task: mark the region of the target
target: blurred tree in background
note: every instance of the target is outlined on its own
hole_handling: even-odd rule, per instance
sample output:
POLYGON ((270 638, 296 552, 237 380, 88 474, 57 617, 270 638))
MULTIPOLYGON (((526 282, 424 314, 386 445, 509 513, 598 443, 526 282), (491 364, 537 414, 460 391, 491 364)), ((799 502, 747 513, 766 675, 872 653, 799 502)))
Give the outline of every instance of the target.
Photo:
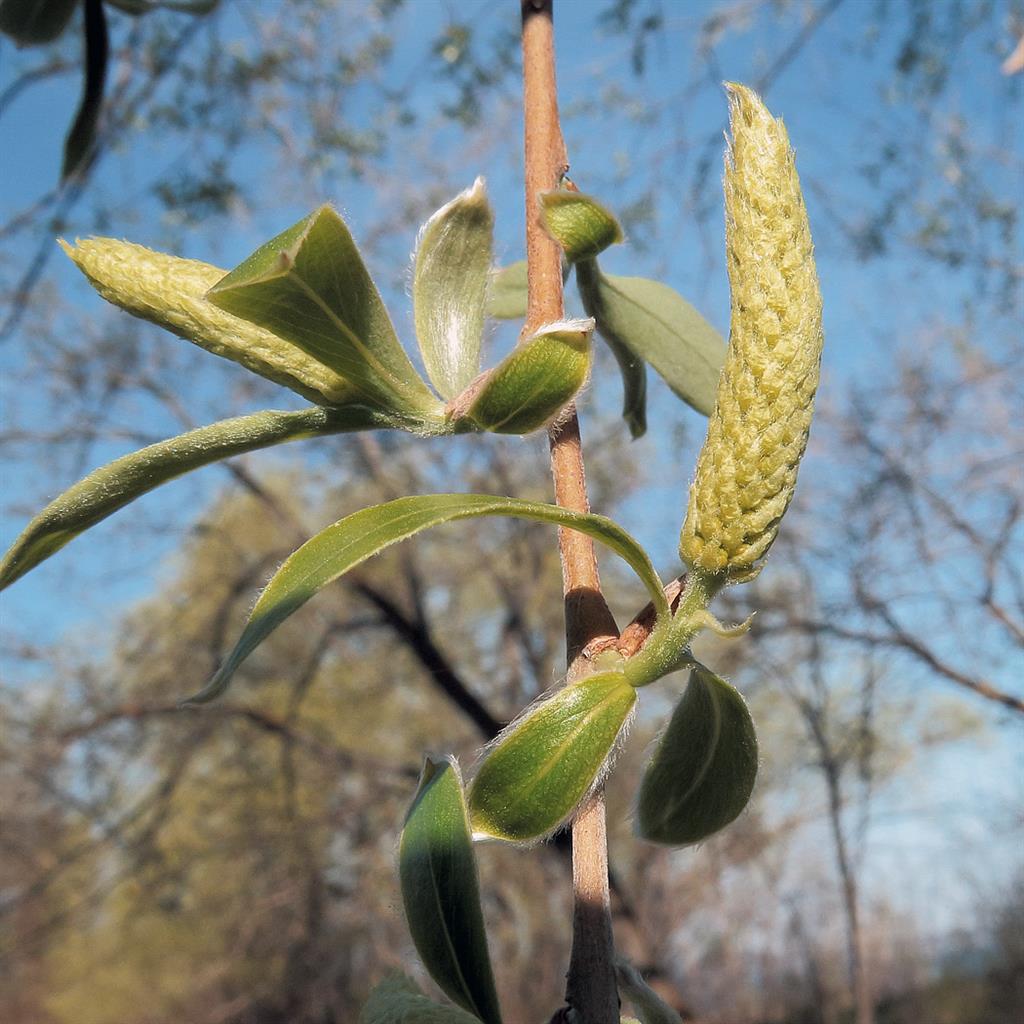
MULTIPOLYGON (((633 843, 624 783, 609 792, 617 942, 673 1004, 701 1021, 842 1022, 860 997, 879 1023, 1000 1024, 1024 1010, 1020 877, 1024 595, 1021 440, 1024 261, 1020 240, 1022 78, 1000 71, 1024 31, 1024 5, 1014 0, 616 2, 559 7, 561 87, 573 178, 614 205, 645 260, 720 323, 724 320, 719 201, 723 77, 750 82, 784 111, 800 161, 826 294, 828 381, 801 492, 770 569, 734 607, 759 606, 751 664, 742 639, 715 651, 759 712, 765 761, 752 809, 694 856, 633 843)), ((381 435, 238 459, 118 514, 81 560, 58 558, 6 596, 0 723, 0 998, 13 1024, 284 1024, 348 1022, 385 968, 413 961, 398 907, 393 843, 425 749, 438 742, 465 759, 526 700, 553 684, 563 660, 557 560, 539 531, 509 522, 473 525, 474 545, 445 531, 381 558, 306 609, 252 658, 229 701, 193 712, 175 706, 218 663, 261 583, 296 543, 346 512, 402 493, 469 489, 547 498, 543 452, 513 461, 501 438, 462 438, 453 456, 381 435), (301 486, 286 460, 306 459, 301 486)), ((209 15, 110 12, 111 58, 96 159, 59 190, 60 131, 73 114, 82 47, 78 14, 55 44, 18 51, 0 41, 0 120, 12 151, 0 216, 0 290, 8 537, 44 495, 119 452, 214 418, 266 405, 261 382, 96 303, 60 262, 53 237, 104 232, 231 266, 250 246, 329 198, 343 205, 402 331, 409 327, 402 278, 417 223, 482 171, 497 199, 503 262, 520 256, 518 62, 516 5, 304 0, 267 4, 222 1, 209 15)), ((481 858, 498 981, 512 1020, 545 1020, 560 989, 569 897, 565 854, 554 843, 543 858, 488 848, 481 858)), ((678 518, 700 427, 658 384, 652 385, 652 436, 630 444, 615 419, 619 384, 599 367, 581 415, 600 457, 591 462, 594 505, 645 537, 678 518)), ((636 723, 622 771, 637 772, 654 717, 636 723)), ((611 575, 610 598, 633 610, 611 575)))

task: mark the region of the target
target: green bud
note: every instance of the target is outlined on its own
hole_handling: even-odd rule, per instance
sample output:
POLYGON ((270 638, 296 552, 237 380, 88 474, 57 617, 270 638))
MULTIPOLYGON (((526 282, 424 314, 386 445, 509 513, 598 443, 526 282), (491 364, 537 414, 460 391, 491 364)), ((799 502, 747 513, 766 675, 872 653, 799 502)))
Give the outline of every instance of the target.
POLYGON ((691 672, 689 683, 646 770, 640 788, 637 818, 639 835, 649 841, 676 846, 700 842, 733 821, 748 803, 756 777, 758 761, 756 733, 744 699, 732 686, 699 664, 691 672))
POLYGON ((471 824, 476 837, 522 842, 538 839, 556 830, 573 812, 602 775, 617 740, 636 703, 636 691, 620 672, 603 672, 566 686, 508 727, 487 752, 471 784, 468 797, 471 824))
POLYGON ((591 342, 594 320, 588 319, 566 321, 547 325, 521 343, 496 367, 482 375, 449 406, 448 414, 451 419, 468 419, 480 429, 504 434, 527 434, 553 421, 584 385, 589 373, 592 353, 591 342))
POLYGON ((610 246, 622 242, 624 237, 618 221, 606 208, 591 197, 575 191, 555 190, 540 194, 541 221, 546 231, 562 247, 567 260, 571 263, 594 258, 610 246))

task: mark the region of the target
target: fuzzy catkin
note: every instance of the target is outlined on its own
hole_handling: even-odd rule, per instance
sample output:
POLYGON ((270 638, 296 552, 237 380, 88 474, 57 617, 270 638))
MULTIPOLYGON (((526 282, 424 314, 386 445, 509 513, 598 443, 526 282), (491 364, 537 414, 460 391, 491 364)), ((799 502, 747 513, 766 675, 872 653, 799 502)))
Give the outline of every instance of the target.
POLYGON ((692 568, 738 580, 751 575, 771 545, 794 492, 799 462, 807 443, 822 348, 821 300, 808 221, 785 125, 772 117, 757 95, 743 86, 729 85, 731 144, 726 156, 724 181, 728 270, 731 288, 731 337, 704 446, 699 457, 680 543, 681 558, 692 568))
POLYGON ((216 355, 225 357, 268 379, 295 390, 317 404, 331 406, 353 401, 357 393, 348 381, 295 346, 266 330, 218 308, 205 299, 206 292, 226 275, 224 270, 202 262, 174 257, 133 243, 107 238, 76 240, 75 246, 59 243, 104 299, 134 315, 154 323, 216 355))

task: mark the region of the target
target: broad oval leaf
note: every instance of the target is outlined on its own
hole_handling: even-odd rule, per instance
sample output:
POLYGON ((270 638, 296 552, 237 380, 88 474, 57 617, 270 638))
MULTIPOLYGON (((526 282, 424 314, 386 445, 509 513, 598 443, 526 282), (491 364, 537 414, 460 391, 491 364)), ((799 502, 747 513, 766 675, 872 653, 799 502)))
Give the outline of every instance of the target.
POLYGON ((466 190, 432 216, 422 228, 417 245, 412 289, 416 335, 428 377, 443 397, 451 399, 467 387, 479 371, 488 278, 490 272, 494 218, 482 178, 478 178, 471 189, 466 190))
POLYGON ((477 1017, 459 1008, 439 1004, 423 995, 411 979, 396 973, 384 979, 371 993, 359 1016, 359 1024, 480 1024, 477 1017))
POLYGON ((396 425, 381 413, 365 407, 331 409, 313 408, 297 412, 264 411, 215 423, 130 453, 89 474, 55 499, 32 520, 0 561, 0 590, 11 584, 92 526, 163 483, 218 460, 281 443, 343 432, 392 426, 396 425))
POLYGON ((79 0, 0 0, 0 32, 8 36, 20 46, 36 45, 50 42, 58 38, 66 27, 79 0))
POLYGON ((602 672, 570 684, 530 710, 503 731, 488 750, 471 783, 468 796, 471 825, 475 836, 514 842, 532 841, 550 834, 569 817, 598 780, 635 705, 638 694, 620 672, 602 672))
POLYGON ((691 672, 689 683, 644 774, 640 788, 637 820, 640 837, 654 842, 676 846, 700 842, 733 821, 747 805, 754 786, 759 763, 755 729, 744 699, 730 684, 699 664, 691 672))
POLYGON ((325 205, 265 244, 208 291, 207 300, 230 313, 254 323, 295 344, 346 379, 367 397, 389 409, 409 413, 434 413, 440 404, 421 380, 399 342, 387 312, 344 221, 334 209, 325 205))
POLYGON ((605 544, 626 560, 647 587, 659 615, 667 614, 667 602, 657 575, 646 553, 628 533, 605 516, 572 512, 557 506, 498 496, 475 494, 443 494, 405 497, 359 511, 331 525, 306 542, 286 560, 262 592, 235 647, 208 685, 189 701, 198 704, 222 694, 239 665, 276 628, 322 588, 392 544, 439 524, 482 516, 519 517, 578 530, 605 544))
POLYGON ((592 320, 572 320, 545 326, 523 341, 497 366, 481 378, 453 404, 451 415, 456 419, 464 415, 480 428, 491 432, 522 435, 533 431, 552 421, 585 384, 589 374, 592 354, 591 337, 594 325, 592 320), (461 413, 463 402, 469 406, 461 413))
POLYGON ((561 189, 542 193, 540 197, 542 223, 548 233, 563 249, 566 259, 571 263, 593 259, 611 245, 622 242, 623 234, 617 219, 606 208, 591 197, 579 192, 561 189))
POLYGON ((404 907, 412 939, 428 972, 446 995, 486 1024, 500 1024, 501 1018, 488 950, 468 816, 457 766, 451 759, 437 762, 426 758, 417 793, 407 815, 399 846, 399 871, 404 907))
POLYGON ((496 319, 521 319, 526 317, 528 305, 528 280, 527 261, 520 260, 491 272, 488 290, 487 315, 496 319))
POLYGON ((621 277, 602 273, 595 263, 579 263, 576 267, 578 285, 586 313, 595 319, 599 333, 651 365, 679 397, 700 413, 708 416, 714 409, 718 380, 724 361, 726 345, 721 335, 675 290, 659 282, 639 277, 621 277))

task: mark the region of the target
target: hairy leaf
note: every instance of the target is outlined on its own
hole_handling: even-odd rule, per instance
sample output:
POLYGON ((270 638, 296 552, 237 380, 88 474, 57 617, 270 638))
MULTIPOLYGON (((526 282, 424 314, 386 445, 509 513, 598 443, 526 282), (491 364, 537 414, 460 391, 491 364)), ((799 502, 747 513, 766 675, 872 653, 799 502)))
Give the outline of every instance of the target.
POLYGON ((78 0, 0 0, 0 32, 8 36, 20 46, 36 45, 51 42, 60 36, 69 22, 78 0))
POLYGON ((584 385, 589 375, 592 351, 591 344, 593 320, 572 320, 545 326, 523 341, 496 367, 478 380, 453 406, 452 415, 458 418, 463 401, 469 404, 465 414, 480 429, 507 434, 526 434, 547 424, 570 402, 584 385))
POLYGON ((56 498, 31 521, 0 562, 0 589, 7 587, 93 525, 167 481, 224 458, 294 440, 358 430, 394 426, 382 413, 362 407, 331 409, 313 408, 297 412, 266 411, 222 421, 143 448, 96 470, 56 498))
POLYGON ((359 1024, 480 1024, 477 1017, 458 1008, 441 1005, 424 996, 412 980, 399 974, 393 974, 382 981, 371 993, 359 1017, 359 1024))
POLYGON ((593 259, 611 245, 623 241, 623 234, 617 219, 603 206, 590 196, 577 192, 565 190, 554 190, 541 194, 541 221, 547 232, 563 249, 566 259, 571 263, 593 259))
POLYGON ((490 269, 494 218, 482 178, 478 178, 474 185, 435 213, 421 230, 417 248, 412 288, 416 334, 428 377, 444 398, 453 398, 469 385, 479 371, 487 286, 490 269))
MULTIPOLYGON (((595 319, 599 333, 613 344, 631 352, 651 365, 679 397, 700 413, 708 416, 714 409, 718 380, 724 361, 726 347, 724 339, 701 315, 672 288, 659 282, 639 277, 623 277, 603 274, 594 262, 576 265, 577 279, 585 310, 595 319)), ((627 390, 627 405, 632 404, 627 390)))
POLYGON ((434 981, 455 1002, 487 1024, 500 1024, 501 1018, 488 951, 468 816, 457 766, 453 761, 436 762, 426 758, 418 791, 407 816, 399 845, 399 870, 403 900, 410 933, 422 960, 434 981))
POLYGON ((434 413, 440 404, 419 377, 398 340, 385 307, 342 218, 330 207, 325 205, 261 247, 208 292, 209 301, 232 314, 259 325, 298 346, 348 380, 366 396, 386 408, 405 413, 434 413))
POLYGON ((667 614, 666 598, 649 558, 635 540, 614 522, 602 516, 571 512, 555 506, 506 497, 475 494, 445 494, 405 497, 356 512, 321 531, 293 553, 278 570, 256 602, 248 622, 232 652, 207 686, 190 701, 200 703, 214 698, 224 690, 240 664, 279 625, 319 591, 357 565, 395 543, 441 523, 482 516, 519 517, 576 529, 607 545, 627 561, 648 588, 659 614, 667 614))
POLYGON ((601 672, 564 687, 511 724, 489 748, 470 785, 468 800, 473 834, 517 843, 544 837, 563 823, 588 793, 605 766, 621 730, 632 712, 637 698, 636 691, 620 672, 601 672))
POLYGON ((667 845, 684 845, 702 841, 734 820, 744 809, 752 792, 758 768, 758 753, 755 729, 744 699, 731 685, 699 664, 692 670, 688 686, 644 774, 640 788, 638 808, 638 831, 642 838, 667 845))
POLYGON ((520 319, 526 317, 528 301, 527 261, 521 260, 502 268, 496 269, 490 275, 488 292, 487 315, 496 319, 520 319))

